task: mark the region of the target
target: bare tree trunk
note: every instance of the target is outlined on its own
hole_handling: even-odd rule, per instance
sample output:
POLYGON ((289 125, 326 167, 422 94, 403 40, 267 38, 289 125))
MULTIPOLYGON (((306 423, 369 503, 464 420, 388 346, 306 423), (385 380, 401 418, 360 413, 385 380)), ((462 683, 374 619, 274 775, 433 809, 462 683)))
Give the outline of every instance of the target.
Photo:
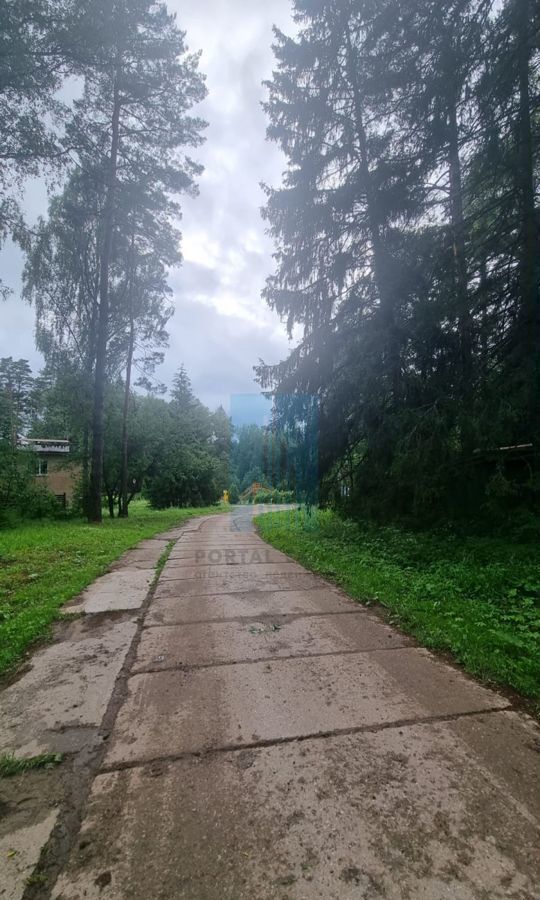
POLYGON ((109 319, 109 272, 114 222, 114 209, 117 169, 121 103, 119 87, 119 71, 117 66, 113 94, 113 103, 111 149, 106 201, 104 215, 103 249, 100 264, 99 307, 96 352, 92 430, 92 452, 88 520, 99 524, 102 520, 102 490, 103 476, 104 430, 103 425, 109 319))
POLYGON ((98 311, 99 285, 92 289, 91 300, 91 310, 88 343, 88 355, 86 360, 85 369, 87 381, 84 391, 88 390, 88 394, 85 393, 84 412, 83 450, 82 473, 82 510, 84 515, 89 516, 90 507, 89 503, 90 491, 90 442, 91 420, 90 414, 91 410, 91 387, 93 380, 93 374, 96 350, 96 326, 98 311))
POLYGON ((134 345, 134 322, 132 313, 131 318, 129 344, 127 362, 123 410, 122 433, 122 450, 120 484, 119 517, 125 518, 128 517, 129 496, 128 495, 128 420, 131 379, 134 345))
POLYGON ((88 505, 89 489, 89 428, 87 423, 85 423, 83 431, 82 448, 82 510, 85 515, 87 515, 89 511, 88 505))

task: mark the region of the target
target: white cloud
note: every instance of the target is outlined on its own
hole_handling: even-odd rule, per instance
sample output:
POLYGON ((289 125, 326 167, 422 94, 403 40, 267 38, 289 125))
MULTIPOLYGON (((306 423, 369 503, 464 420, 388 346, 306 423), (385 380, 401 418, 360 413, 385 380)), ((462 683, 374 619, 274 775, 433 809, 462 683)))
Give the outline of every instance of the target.
MULTIPOLYGON (((169 7, 177 12, 179 25, 187 31, 187 43, 192 51, 202 50, 201 70, 207 74, 208 97, 197 112, 207 119, 206 143, 195 155, 205 165, 198 198, 184 200, 182 225, 184 265, 170 274, 176 312, 169 326, 171 346, 159 378, 168 381, 182 360, 190 373, 196 393, 208 404, 227 403, 229 395, 257 391, 251 367, 262 357, 273 363, 287 354, 289 347, 284 327, 260 297, 266 276, 273 270, 272 247, 259 212, 264 200, 260 181, 278 184, 284 164, 278 149, 265 140, 266 120, 260 104, 265 94, 261 82, 271 74, 273 59, 271 48, 273 23, 289 33, 292 29, 289 0, 274 0, 266 4, 245 0, 169 0, 169 7)), ((6 306, 1 307, 0 355, 21 355, 39 366, 39 356, 33 348, 33 312, 16 297, 6 306)), ((10 277, 18 293, 21 264, 20 253, 2 254, 11 268, 10 277)), ((41 186, 40 192, 28 191, 28 204, 32 217, 46 209, 41 186)))

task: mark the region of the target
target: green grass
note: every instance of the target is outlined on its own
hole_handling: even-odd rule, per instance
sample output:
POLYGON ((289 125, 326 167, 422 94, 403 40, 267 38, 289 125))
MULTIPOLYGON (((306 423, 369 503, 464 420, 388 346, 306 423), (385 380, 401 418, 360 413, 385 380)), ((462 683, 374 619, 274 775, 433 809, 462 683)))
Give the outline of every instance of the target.
POLYGON ((422 533, 343 520, 329 511, 318 511, 309 516, 304 511, 265 514, 255 519, 262 537, 314 571, 338 583, 353 597, 363 602, 379 602, 390 610, 390 619, 430 648, 449 652, 470 672, 488 681, 512 688, 529 698, 538 699, 540 695, 540 555, 536 544, 516 544, 495 537, 461 536, 445 531, 422 533))
POLYGON ((11 754, 5 754, 0 756, 0 778, 6 778, 32 770, 43 768, 50 768, 59 764, 63 758, 63 753, 45 753, 29 758, 18 758, 11 754))
POLYGON ((152 510, 144 501, 132 501, 128 519, 105 519, 101 526, 91 525, 82 520, 51 521, 43 520, 0 531, 0 672, 5 672, 14 666, 31 642, 48 634, 51 623, 59 616, 59 607, 79 593, 98 576, 104 573, 112 561, 142 540, 181 524, 192 516, 220 512, 220 508, 152 510))
POLYGON ((156 565, 153 583, 156 584, 159 578, 168 559, 175 542, 174 541, 170 541, 161 555, 156 565))

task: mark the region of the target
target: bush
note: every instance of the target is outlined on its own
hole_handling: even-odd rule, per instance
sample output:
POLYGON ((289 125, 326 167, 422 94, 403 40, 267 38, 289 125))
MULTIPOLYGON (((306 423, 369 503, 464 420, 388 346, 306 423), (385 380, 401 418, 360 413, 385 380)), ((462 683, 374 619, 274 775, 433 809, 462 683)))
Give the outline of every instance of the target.
POLYGON ((222 493, 217 482, 216 462, 209 454, 203 451, 187 449, 173 446, 166 451, 150 469, 145 486, 145 494, 153 508, 158 509, 208 506, 218 502, 222 493))
POLYGON ((53 517, 63 514, 63 509, 53 494, 41 485, 35 483, 33 476, 33 460, 27 452, 13 450, 3 442, 0 446, 0 527, 10 526, 23 519, 31 519, 53 517))
POLYGON ((269 490, 258 491, 253 498, 253 504, 277 504, 294 503, 294 496, 292 491, 284 491, 277 489, 273 489, 269 490))

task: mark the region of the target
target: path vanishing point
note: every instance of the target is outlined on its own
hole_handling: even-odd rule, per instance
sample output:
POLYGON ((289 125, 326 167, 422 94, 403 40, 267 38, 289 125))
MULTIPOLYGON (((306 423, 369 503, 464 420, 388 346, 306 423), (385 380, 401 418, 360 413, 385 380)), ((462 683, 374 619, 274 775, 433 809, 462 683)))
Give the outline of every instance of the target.
POLYGON ((36 653, 28 670, 0 695, 0 751, 28 755, 53 750, 67 754, 59 767, 4 781, 0 808, 0 900, 42 897, 57 900, 347 900, 483 900, 540 898, 540 744, 538 726, 502 695, 483 686, 424 649, 337 589, 264 543, 254 532, 250 508, 237 508, 233 513, 197 519, 130 552, 70 606, 86 615, 59 625, 55 641, 36 653), (170 540, 176 541, 156 585, 152 584, 154 566, 170 540))

